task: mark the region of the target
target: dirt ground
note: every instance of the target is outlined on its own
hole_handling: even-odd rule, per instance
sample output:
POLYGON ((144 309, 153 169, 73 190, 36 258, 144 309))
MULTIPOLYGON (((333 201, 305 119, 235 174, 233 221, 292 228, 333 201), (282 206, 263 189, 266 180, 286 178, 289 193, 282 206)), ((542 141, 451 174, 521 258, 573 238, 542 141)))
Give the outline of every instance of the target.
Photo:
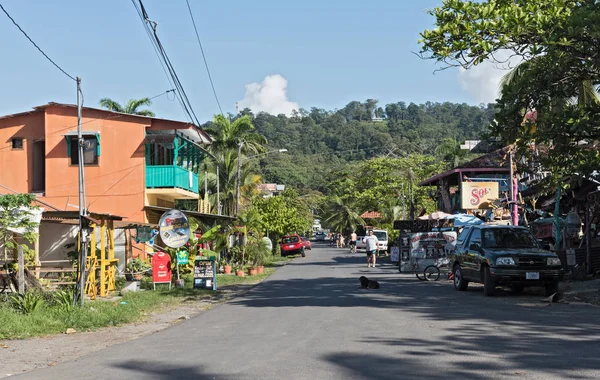
POLYGON ((78 358, 113 345, 142 337, 156 332, 178 323, 214 306, 246 292, 253 285, 238 285, 221 288, 218 295, 208 299, 187 301, 175 308, 157 313, 149 314, 144 321, 117 327, 108 327, 86 332, 78 332, 71 334, 64 334, 21 340, 0 341, 0 379, 43 367, 56 365, 57 363, 78 358))

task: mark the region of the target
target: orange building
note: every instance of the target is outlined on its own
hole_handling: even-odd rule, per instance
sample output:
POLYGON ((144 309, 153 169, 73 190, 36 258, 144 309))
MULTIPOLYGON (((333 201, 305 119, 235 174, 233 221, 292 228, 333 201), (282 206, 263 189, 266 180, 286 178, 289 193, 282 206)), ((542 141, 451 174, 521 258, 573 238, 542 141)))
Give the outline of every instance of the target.
MULTIPOLYGON (((147 222, 156 223, 164 208, 172 208, 178 199, 199 200, 198 173, 206 154, 202 146, 210 143, 211 139, 202 129, 189 123, 113 112, 84 106, 82 113, 82 128, 85 140, 84 170, 88 209, 92 212, 124 216, 128 222, 147 222)), ((37 198, 60 210, 75 211, 78 205, 77 106, 68 104, 50 103, 34 108, 30 111, 0 117, 0 194, 15 192, 36 194, 37 198)))

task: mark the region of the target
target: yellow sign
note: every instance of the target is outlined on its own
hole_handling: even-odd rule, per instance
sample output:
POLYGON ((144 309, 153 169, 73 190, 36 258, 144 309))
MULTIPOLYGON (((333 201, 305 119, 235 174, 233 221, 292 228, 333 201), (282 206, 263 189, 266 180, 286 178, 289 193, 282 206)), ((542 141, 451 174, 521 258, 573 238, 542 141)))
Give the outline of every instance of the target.
POLYGON ((488 209, 492 208, 491 204, 499 197, 499 189, 498 182, 462 182, 462 187, 461 191, 462 197, 462 209, 488 209))

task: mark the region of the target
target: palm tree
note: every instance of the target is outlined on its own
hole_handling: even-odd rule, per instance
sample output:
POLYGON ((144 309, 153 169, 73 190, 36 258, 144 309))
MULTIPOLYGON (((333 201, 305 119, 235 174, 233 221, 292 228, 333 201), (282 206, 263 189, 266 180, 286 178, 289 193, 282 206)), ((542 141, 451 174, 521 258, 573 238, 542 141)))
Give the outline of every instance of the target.
POLYGON ((332 195, 330 198, 325 210, 325 222, 336 231, 343 232, 350 230, 356 230, 359 225, 364 225, 365 223, 358 213, 352 209, 346 204, 343 201, 338 195, 332 195))
MULTIPOLYGON (((210 193, 209 198, 210 204, 213 205, 212 213, 217 213, 218 209, 217 198, 217 166, 219 175, 218 181, 219 185, 219 201, 223 204, 222 214, 227 215, 233 215, 235 209, 237 177, 237 150, 229 150, 227 151, 215 152, 214 158, 206 160, 204 164, 204 171, 200 173, 199 179, 199 183, 203 184, 205 174, 207 180, 208 188, 210 193)), ((254 172, 252 162, 248 160, 240 164, 240 192, 242 196, 242 202, 261 181, 261 177, 254 172)))
POLYGON ((451 138, 446 138, 436 147, 435 152, 436 155, 441 158, 448 161, 453 167, 457 167, 461 162, 467 155, 467 151, 462 149, 457 141, 451 138))
POLYGON ((146 109, 142 110, 139 110, 140 107, 145 106, 151 106, 152 102, 149 98, 145 97, 140 99, 130 99, 124 107, 117 102, 109 98, 104 98, 100 100, 100 106, 109 110, 115 112, 138 115, 143 116, 153 117, 156 115, 151 111, 146 109))
POLYGON ((251 117, 247 115, 237 118, 233 122, 221 115, 216 115, 211 125, 204 129, 214 140, 210 147, 213 153, 229 150, 237 150, 240 142, 244 141, 242 148, 242 154, 256 154, 265 152, 264 144, 268 143, 265 137, 259 133, 254 132, 255 129, 251 117))

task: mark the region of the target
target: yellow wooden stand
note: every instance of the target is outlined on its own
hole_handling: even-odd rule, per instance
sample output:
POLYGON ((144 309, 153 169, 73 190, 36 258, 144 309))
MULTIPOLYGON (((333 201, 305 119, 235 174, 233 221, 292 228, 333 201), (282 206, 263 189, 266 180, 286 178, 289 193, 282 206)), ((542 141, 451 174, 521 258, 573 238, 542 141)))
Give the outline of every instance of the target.
POLYGON ((116 269, 118 261, 114 255, 114 226, 112 220, 100 219, 100 256, 97 258, 96 247, 96 224, 91 224, 92 229, 90 249, 90 254, 86 261, 86 271, 88 275, 85 289, 86 295, 93 299, 98 295, 101 297, 105 297, 115 290, 116 269), (99 289, 96 284, 98 280, 96 276, 99 269, 99 289))

